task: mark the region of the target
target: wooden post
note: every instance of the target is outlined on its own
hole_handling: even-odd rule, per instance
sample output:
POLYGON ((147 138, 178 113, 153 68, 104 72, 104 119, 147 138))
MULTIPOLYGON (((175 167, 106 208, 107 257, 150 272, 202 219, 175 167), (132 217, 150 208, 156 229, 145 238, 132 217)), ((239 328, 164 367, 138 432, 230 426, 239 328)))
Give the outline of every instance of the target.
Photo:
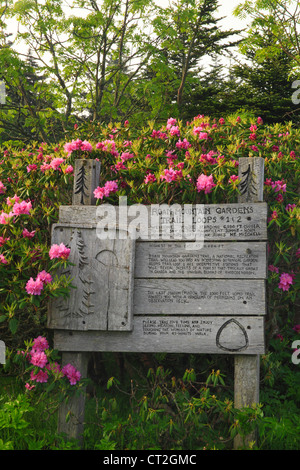
MULTIPOLYGON (((82 442, 83 437, 84 421, 85 399, 85 389, 82 391, 80 396, 75 396, 68 397, 68 400, 63 402, 60 406, 58 416, 58 433, 65 433, 68 439, 77 439, 82 442)), ((65 352, 62 355, 62 364, 63 366, 69 363, 81 372, 81 378, 86 378, 89 353, 65 352)))
MULTIPOLYGON (((236 355, 234 358, 234 399, 235 407, 240 409, 259 402, 260 359, 260 355, 236 355)), ((260 157, 252 157, 250 158, 239 158, 239 164, 240 194, 238 200, 239 203, 252 202, 263 202, 264 170, 264 159, 260 157)), ((234 441, 234 448, 238 449, 242 447, 247 447, 251 441, 256 441, 256 435, 254 433, 243 438, 238 434, 234 441)))
POLYGON ((81 159, 75 161, 74 182, 72 205, 95 205, 96 200, 93 193, 97 187, 99 183, 100 173, 100 162, 90 159, 81 159))
MULTIPOLYGON (((100 162, 90 159, 75 160, 73 194, 72 205, 94 205, 96 200, 93 193, 99 183, 100 173, 100 162)), ((83 436, 85 401, 85 390, 82 390, 82 395, 70 397, 67 402, 63 402, 59 408, 58 417, 58 431, 66 434, 68 438, 74 438, 81 441, 83 436)), ((89 354, 80 352, 64 352, 62 356, 62 361, 63 365, 70 363, 80 371, 82 378, 86 378, 89 354)))

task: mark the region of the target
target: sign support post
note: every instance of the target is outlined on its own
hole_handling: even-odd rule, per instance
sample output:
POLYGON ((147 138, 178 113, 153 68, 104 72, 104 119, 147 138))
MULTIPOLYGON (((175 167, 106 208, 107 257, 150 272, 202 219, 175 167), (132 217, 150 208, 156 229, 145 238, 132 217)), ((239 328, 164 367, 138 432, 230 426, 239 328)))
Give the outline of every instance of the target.
MULTIPOLYGON (((260 355, 234 355, 234 404, 236 408, 243 408, 259 402, 260 361, 260 355)), ((263 202, 264 170, 264 159, 260 157, 252 157, 250 158, 239 158, 239 164, 240 194, 238 198, 238 202, 263 202)), ((242 439, 241 435, 237 435, 234 440, 234 448, 237 449, 244 445, 248 445, 256 440, 255 434, 251 434, 242 439)))

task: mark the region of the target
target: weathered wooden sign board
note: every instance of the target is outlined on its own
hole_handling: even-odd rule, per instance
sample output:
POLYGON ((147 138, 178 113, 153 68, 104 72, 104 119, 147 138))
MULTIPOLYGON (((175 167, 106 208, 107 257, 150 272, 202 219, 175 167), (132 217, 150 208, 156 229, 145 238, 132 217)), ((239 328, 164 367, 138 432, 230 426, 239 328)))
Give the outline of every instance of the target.
POLYGON ((236 205, 203 206, 218 228, 214 240, 212 235, 200 248, 191 249, 193 245, 184 241, 168 240, 164 241, 161 236, 155 241, 134 240, 129 236, 121 238, 116 227, 116 239, 99 239, 97 235, 97 207, 89 207, 91 224, 79 223, 78 206, 68 206, 66 224, 65 208, 61 207, 62 221, 53 226, 52 242, 67 244, 71 249, 70 260, 74 265, 63 273, 72 277, 76 289, 72 290, 69 300, 60 299, 52 301, 49 311, 48 327, 56 330, 55 335, 56 346, 61 350, 78 350, 78 344, 83 350, 102 351, 123 351, 209 353, 264 353, 264 317, 266 310, 265 288, 266 270, 266 203, 246 204, 236 205), (221 221, 222 214, 232 214, 233 210, 236 215, 226 215, 221 221), (77 331, 76 335, 69 335, 69 331, 77 331), (245 232, 251 240, 247 242, 245 232), (203 326, 197 331, 197 324, 203 326), (82 331, 82 341, 78 338, 82 331), (226 218, 231 217, 230 225, 226 218))
POLYGON ((239 172, 241 193, 237 204, 214 204, 188 207, 192 212, 194 226, 198 219, 202 224, 203 241, 199 244, 176 238, 172 232, 164 229, 164 225, 170 225, 170 214, 166 206, 150 206, 146 208, 146 214, 139 228, 140 236, 130 236, 137 220, 131 210, 127 211, 125 220, 122 207, 114 207, 114 216, 109 220, 106 228, 99 227, 100 214, 98 207, 83 202, 97 185, 90 171, 88 180, 84 180, 82 166, 77 163, 74 186, 77 199, 76 205, 60 207, 59 222, 53 226, 52 243, 63 243, 71 247, 70 260, 73 265, 63 272, 71 277, 76 288, 72 290, 69 300, 55 299, 50 302, 48 317, 48 327, 55 330, 54 343, 56 349, 70 353, 102 351, 129 352, 202 353, 235 355, 251 359, 249 363, 236 363, 250 371, 251 381, 259 366, 251 360, 265 352, 264 319, 266 312, 267 242, 267 204, 262 202, 263 158, 240 158, 239 172), (158 216, 163 230, 152 230, 153 222, 158 216))

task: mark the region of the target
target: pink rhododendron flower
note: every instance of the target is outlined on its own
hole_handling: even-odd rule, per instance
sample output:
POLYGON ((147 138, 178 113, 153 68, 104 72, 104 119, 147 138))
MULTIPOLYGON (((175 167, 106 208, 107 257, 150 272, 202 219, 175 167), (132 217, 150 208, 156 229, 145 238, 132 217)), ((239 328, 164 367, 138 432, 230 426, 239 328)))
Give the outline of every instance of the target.
POLYGON ((181 139, 176 143, 176 147, 180 149, 187 149, 191 147, 191 145, 187 140, 185 137, 182 142, 181 139))
POLYGON ((31 164, 27 166, 27 171, 28 173, 32 171, 35 171, 37 169, 37 165, 35 164, 31 164))
POLYGON ((4 264, 8 264, 8 262, 3 254, 0 254, 0 263, 4 264))
POLYGON ((59 169, 61 164, 63 164, 65 160, 62 158, 56 157, 58 158, 54 158, 50 163, 50 167, 54 169, 54 170, 58 170, 59 169))
POLYGON ((257 118, 257 123, 261 125, 263 124, 263 119, 260 117, 257 118))
POLYGON ((66 364, 62 369, 62 371, 63 375, 67 377, 71 385, 74 385, 80 380, 81 376, 80 372, 72 365, 70 364, 66 364))
POLYGON ((279 281, 278 287, 284 291, 287 291, 293 283, 293 276, 287 273, 282 273, 280 277, 280 283, 279 281))
POLYGON ((87 141, 85 141, 87 140, 83 141, 80 147, 80 150, 85 151, 91 152, 93 149, 92 145, 87 141))
POLYGON ((205 132, 200 132, 199 134, 199 138, 200 140, 204 139, 202 140, 207 140, 208 138, 208 134, 205 132))
POLYGON ((123 162, 128 160, 134 158, 134 154, 132 154, 128 152, 123 152, 120 157, 122 161, 123 162))
POLYGON ((64 173, 69 174, 73 173, 74 169, 72 165, 68 165, 64 171, 64 173))
POLYGON ((4 213, 2 210, 2 213, 0 215, 0 224, 5 224, 3 225, 10 223, 11 219, 15 214, 12 212, 8 213, 10 214, 4 213))
POLYGON ((288 204, 285 208, 286 211, 288 212, 292 212, 293 210, 296 206, 296 204, 288 204))
POLYGON ((52 168, 50 164, 45 162, 40 166, 40 171, 45 172, 45 171, 50 169, 52 168))
POLYGON ((180 131, 178 126, 172 126, 169 130, 170 135, 173 136, 178 136, 179 138, 180 134, 180 131))
POLYGON ((35 388, 35 385, 30 385, 28 382, 27 384, 26 382, 25 387, 27 390, 31 390, 35 388))
POLYGON ((19 197, 15 194, 13 198, 8 197, 6 201, 7 205, 11 206, 15 204, 13 203, 15 203, 20 201, 20 197, 19 197))
POLYGON ((63 259, 67 259, 69 256, 71 250, 68 248, 62 243, 59 245, 55 244, 51 246, 50 250, 49 251, 49 255, 50 259, 59 258, 63 259))
POLYGON ((0 182, 0 194, 3 194, 6 190, 7 189, 1 181, 0 182))
POLYGON ((277 211, 273 211, 271 215, 268 219, 268 223, 269 222, 274 219, 274 220, 278 218, 278 214, 277 211))
POLYGON ((25 228, 22 233, 22 236, 25 238, 29 238, 29 239, 33 238, 36 232, 36 231, 29 232, 26 228, 25 228))
POLYGON ((166 128, 168 131, 171 127, 176 125, 177 123, 177 119, 175 118, 170 118, 167 120, 167 124, 166 128))
POLYGON ((109 152, 113 154, 113 155, 117 155, 118 153, 116 150, 116 145, 114 141, 115 140, 106 140, 102 142, 98 142, 96 145, 96 149, 109 152))
POLYGON ((280 203, 282 203, 284 198, 283 199, 283 195, 281 193, 277 195, 275 199, 280 203))
POLYGON ((212 175, 208 176, 204 174, 202 174, 198 177, 196 186, 197 188, 198 193, 199 192, 203 190, 205 191, 205 194, 207 194, 211 192, 214 186, 216 186, 213 181, 213 177, 212 175))
POLYGON ((116 192, 118 189, 118 183, 117 185, 116 181, 107 181, 104 186, 104 192, 105 196, 109 196, 111 194, 109 193, 116 192))
POLYGON ((236 175, 231 175, 229 179, 229 183, 233 183, 234 181, 238 180, 238 176, 236 175))
POLYGON ((300 324, 298 324, 294 326, 293 329, 296 333, 300 333, 300 324))
POLYGON ((161 176, 160 174, 160 179, 169 182, 175 181, 182 177, 182 171, 180 170, 174 170, 171 168, 169 169, 165 169, 163 174, 161 176))
POLYGON ((115 192, 118 190, 118 183, 117 185, 116 181, 107 181, 104 186, 105 187, 99 187, 94 190, 94 194, 95 198, 102 199, 103 199, 104 196, 108 197, 110 194, 110 193, 115 192))
POLYGON ((31 356, 30 363, 35 366, 42 368, 47 364, 48 360, 47 356, 44 351, 38 351, 32 350, 30 354, 31 354, 31 356))
POLYGON ((32 348, 37 351, 44 351, 45 349, 49 349, 49 345, 47 340, 46 338, 42 336, 38 336, 33 340, 33 344, 32 348))
POLYGON ((94 191, 93 193, 96 199, 103 199, 104 195, 105 195, 104 191, 104 187, 97 187, 94 191))
POLYGON ((37 278, 35 281, 32 277, 27 281, 26 286, 26 290, 28 294, 33 295, 40 295, 42 290, 43 290, 44 285, 42 281, 39 279, 37 278))
POLYGON ((153 130, 151 136, 153 138, 163 139, 167 139, 167 134, 161 131, 159 131, 153 130))
POLYGON ((194 135, 198 135, 204 130, 206 129, 204 128, 208 127, 208 124, 206 123, 201 123, 200 125, 193 128, 193 133, 194 135))
POLYGON ((37 278, 38 278, 45 284, 51 283, 52 281, 52 276, 44 270, 39 273, 38 272, 37 278))
POLYGON ((48 380, 48 373, 49 372, 40 370, 36 375, 33 370, 32 372, 31 370, 30 378, 33 382, 34 381, 41 383, 46 383, 48 380))
POLYGON ((14 215, 29 214, 31 209, 32 209, 32 205, 31 202, 22 201, 21 203, 16 202, 13 206, 13 211, 14 215))
POLYGON ((272 189, 276 192, 277 192, 281 191, 286 192, 286 185, 283 181, 279 180, 271 183, 272 189))
POLYGON ((279 273, 279 269, 273 265, 269 265, 268 267, 269 271, 279 273))
POLYGON ((0 247, 4 245, 6 242, 6 241, 10 240, 10 237, 4 237, 0 236, 0 247))
POLYGON ((213 164, 217 163, 217 162, 216 158, 213 157, 214 153, 215 152, 210 152, 207 154, 201 154, 200 158, 199 159, 200 162, 205 163, 213 164))
POLYGON ((144 181, 147 185, 149 183, 154 183, 156 180, 156 178, 154 174, 148 173, 144 180, 144 181))
POLYGON ((225 119, 224 118, 220 118, 219 121, 219 122, 221 125, 225 124, 225 119))
POLYGON ((77 141, 72 140, 74 141, 65 144, 64 147, 65 153, 66 151, 69 155, 74 151, 79 150, 81 149, 82 141, 79 139, 75 140, 77 141))

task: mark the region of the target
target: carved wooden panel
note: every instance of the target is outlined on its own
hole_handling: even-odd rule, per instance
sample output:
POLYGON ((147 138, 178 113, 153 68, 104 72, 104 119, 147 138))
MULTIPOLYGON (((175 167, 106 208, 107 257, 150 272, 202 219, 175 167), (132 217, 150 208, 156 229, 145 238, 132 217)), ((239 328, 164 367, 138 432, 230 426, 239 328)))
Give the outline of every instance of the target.
POLYGON ((61 270, 59 274, 72 278, 73 288, 68 299, 58 298, 50 302, 48 326, 52 328, 87 330, 130 330, 132 326, 132 300, 133 278, 134 244, 131 240, 102 240, 97 238, 95 229, 85 226, 77 227, 64 224, 56 224, 53 228, 52 243, 63 243, 71 249, 69 260, 73 265, 61 270))

